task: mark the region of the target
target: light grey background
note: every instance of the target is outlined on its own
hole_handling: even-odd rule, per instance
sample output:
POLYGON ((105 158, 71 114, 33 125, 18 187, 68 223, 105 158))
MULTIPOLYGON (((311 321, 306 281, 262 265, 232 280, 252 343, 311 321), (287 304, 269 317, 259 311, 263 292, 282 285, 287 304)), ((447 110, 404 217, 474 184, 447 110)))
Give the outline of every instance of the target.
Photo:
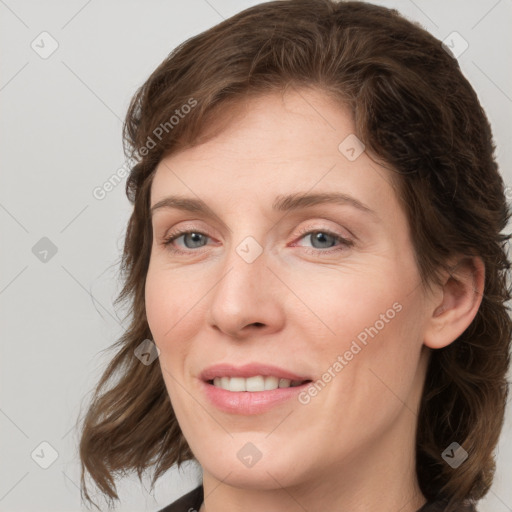
MULTIPOLYGON (((1 436, 0 511, 85 511, 79 500, 79 472, 74 425, 79 408, 98 379, 111 353, 106 349, 123 333, 123 312, 114 310, 112 303, 120 289, 116 273, 130 208, 124 193, 124 180, 101 201, 92 193, 124 165, 121 141, 122 120, 134 91, 177 44, 258 1, 192 0, 185 2, 126 0, 74 0, 70 1, 0 0, 0 31, 2 58, 0 63, 1 149, 0 219, 2 232, 0 303, 2 333, 0 419, 1 436), (35 463, 51 462, 51 449, 39 443, 48 442, 59 456, 47 470, 35 463), (47 59, 39 55, 51 49, 52 39, 39 35, 46 30, 59 46, 47 59), (40 252, 49 249, 41 238, 47 237, 57 248, 56 254, 40 252)), ((456 30, 470 46, 458 57, 463 71, 475 88, 493 126, 501 171, 511 185, 512 62, 512 0, 379 0, 382 5, 394 7, 442 40, 456 30)), ((134 478, 120 481, 121 511, 156 511, 196 485, 193 465, 183 474, 173 470, 159 481, 153 498, 134 478)), ((512 512, 512 417, 510 404, 498 452, 498 470, 492 490, 480 504, 480 512, 512 512)))

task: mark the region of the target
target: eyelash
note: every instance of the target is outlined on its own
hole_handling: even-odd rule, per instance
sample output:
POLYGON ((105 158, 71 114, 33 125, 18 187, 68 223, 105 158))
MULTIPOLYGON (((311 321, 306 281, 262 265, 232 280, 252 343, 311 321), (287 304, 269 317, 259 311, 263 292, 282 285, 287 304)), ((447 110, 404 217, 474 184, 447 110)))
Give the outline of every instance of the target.
MULTIPOLYGON (((306 227, 299 231, 300 238, 304 238, 304 236, 316 233, 322 233, 333 237, 336 241, 340 242, 341 246, 334 248, 330 248, 325 250, 319 249, 304 248, 306 253, 315 255, 324 254, 329 254, 343 250, 354 245, 354 242, 345 238, 338 234, 329 230, 320 228, 313 229, 310 227, 306 227)), ((163 240, 162 244, 168 248, 172 253, 185 255, 194 252, 200 252, 193 249, 184 250, 178 249, 172 246, 172 242, 183 235, 194 233, 202 235, 210 238, 207 234, 197 230, 179 230, 171 233, 163 240)))

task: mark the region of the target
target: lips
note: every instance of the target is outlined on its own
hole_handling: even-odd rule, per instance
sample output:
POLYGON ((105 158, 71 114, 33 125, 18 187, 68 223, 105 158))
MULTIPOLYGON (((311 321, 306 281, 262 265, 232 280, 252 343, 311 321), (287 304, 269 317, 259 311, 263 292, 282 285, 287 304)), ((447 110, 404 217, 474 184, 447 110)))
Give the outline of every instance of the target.
POLYGON ((306 381, 311 380, 311 376, 300 375, 285 369, 272 365, 256 363, 252 363, 241 366, 234 366, 230 364, 219 364, 206 368, 200 375, 200 379, 206 382, 212 381, 217 377, 239 377, 248 378, 258 376, 271 376, 280 379, 287 379, 291 381, 306 381))
POLYGON ((264 413, 294 398, 306 387, 310 384, 311 378, 306 375, 301 375, 273 365, 257 363, 252 363, 241 366, 234 366, 230 364, 217 364, 205 369, 199 376, 201 382, 200 389, 209 402, 218 409, 226 413, 240 415, 255 415, 264 413), (261 390, 261 381, 255 390, 241 390, 240 382, 236 383, 233 390, 227 390, 214 384, 215 380, 219 385, 219 381, 245 381, 245 385, 251 381, 260 381, 262 376, 265 381, 287 383, 285 387, 278 387, 270 390, 273 386, 264 386, 270 388, 261 390), (290 382, 295 382, 295 386, 289 386, 290 382))

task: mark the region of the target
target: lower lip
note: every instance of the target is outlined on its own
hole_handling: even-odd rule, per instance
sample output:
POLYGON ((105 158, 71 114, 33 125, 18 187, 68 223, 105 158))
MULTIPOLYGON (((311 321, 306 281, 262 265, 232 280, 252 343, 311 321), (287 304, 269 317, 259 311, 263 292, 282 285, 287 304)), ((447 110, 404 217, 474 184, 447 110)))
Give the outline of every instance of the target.
POLYGON ((312 382, 308 382, 298 386, 257 392, 232 392, 215 386, 207 382, 201 381, 203 389, 208 399, 219 409, 225 412, 243 415, 251 415, 263 413, 275 406, 295 397, 312 382))

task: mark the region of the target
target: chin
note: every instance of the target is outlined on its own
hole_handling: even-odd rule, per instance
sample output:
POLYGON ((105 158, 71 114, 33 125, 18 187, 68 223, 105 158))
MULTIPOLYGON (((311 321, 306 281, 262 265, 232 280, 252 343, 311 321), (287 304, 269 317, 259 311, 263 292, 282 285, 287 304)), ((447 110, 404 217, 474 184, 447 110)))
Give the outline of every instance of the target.
POLYGON ((300 475, 296 474, 297 470, 303 473, 305 469, 304 458, 296 455, 302 453, 300 449, 291 450, 291 453, 279 453, 279 445, 269 446, 269 443, 259 449, 249 441, 242 440, 238 435, 237 440, 233 442, 231 447, 225 449, 220 453, 210 453, 205 457, 198 458, 204 472, 208 472, 219 481, 235 487, 258 490, 271 489, 276 489, 296 483, 300 479, 300 475), (296 454, 295 461, 292 454, 296 454))
MULTIPOLYGON (((274 464, 263 464, 261 460, 257 465, 251 468, 241 467, 235 464, 218 466, 220 464, 214 464, 211 473, 217 480, 234 487, 255 490, 262 490, 279 489, 291 485, 290 478, 286 471, 276 467, 274 464)), ((208 471, 207 467, 202 469, 208 471)))

